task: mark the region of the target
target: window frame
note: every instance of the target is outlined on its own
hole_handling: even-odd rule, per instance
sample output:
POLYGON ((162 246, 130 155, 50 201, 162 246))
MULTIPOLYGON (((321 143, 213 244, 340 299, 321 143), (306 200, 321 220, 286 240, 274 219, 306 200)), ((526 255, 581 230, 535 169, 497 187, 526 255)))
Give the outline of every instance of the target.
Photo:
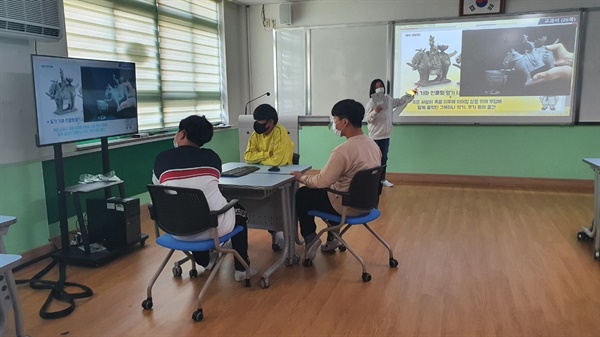
MULTIPOLYGON (((206 115, 214 125, 227 125, 228 121, 226 88, 227 84, 224 33, 224 13, 223 2, 216 0, 202 0, 214 4, 214 22, 209 18, 192 14, 193 9, 198 12, 198 2, 193 1, 184 1, 177 3, 168 1, 159 8, 161 0, 116 0, 88 1, 82 0, 87 3, 104 8, 114 20, 116 11, 121 11, 121 16, 128 13, 143 14, 139 17, 149 19, 154 28, 152 35, 155 49, 156 69, 152 74, 156 76, 157 90, 144 90, 138 89, 138 99, 141 104, 157 104, 156 109, 145 115, 150 118, 156 118, 145 126, 138 121, 140 133, 162 133, 176 129, 179 120, 191 114, 206 115), (188 30, 188 44, 183 46, 193 51, 202 51, 202 45, 196 40, 202 38, 196 36, 195 31, 199 30, 208 32, 208 43, 215 36, 216 60, 214 60, 215 55, 209 55, 216 64, 207 67, 216 87, 215 91, 197 89, 205 82, 198 80, 201 73, 197 71, 189 77, 193 78, 182 91, 164 89, 165 84, 172 84, 162 78, 167 73, 162 66, 170 61, 163 59, 161 52, 161 23, 179 21, 186 23, 181 26, 188 30), (171 107, 184 102, 181 112, 168 112, 164 107, 170 103, 171 107), (179 12, 170 6, 174 4, 189 7, 187 12, 179 12)), ((67 42, 67 49, 70 57, 91 58, 82 54, 85 48, 70 46, 68 35, 76 34, 73 28, 69 34, 68 21, 77 21, 73 17, 69 18, 67 9, 69 5, 69 0, 65 0, 65 35, 67 42)), ((128 55, 119 60, 138 62, 134 59, 135 55, 118 49, 119 40, 114 41, 112 55, 128 55)), ((112 29, 114 34, 119 30, 118 23, 113 21, 111 26, 107 25, 108 30, 112 29)), ((94 34, 88 34, 91 43, 98 38, 94 34)), ((184 55, 195 60, 197 55, 184 55)), ((186 54, 185 48, 175 52, 186 54)), ((79 0, 71 4, 76 6, 83 1, 79 0)), ((94 52, 94 48, 89 48, 88 53, 94 52)), ((138 110, 138 118, 144 116, 138 110)), ((140 26, 140 30, 149 26, 140 26)), ((98 57, 98 59, 112 59, 108 58, 98 57)), ((140 71, 138 69, 137 74, 138 80, 140 71)))

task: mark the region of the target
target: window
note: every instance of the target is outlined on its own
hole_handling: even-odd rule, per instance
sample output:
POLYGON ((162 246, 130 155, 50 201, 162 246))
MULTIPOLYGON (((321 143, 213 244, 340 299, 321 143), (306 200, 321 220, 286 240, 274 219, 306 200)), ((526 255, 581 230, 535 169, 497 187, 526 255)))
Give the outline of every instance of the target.
POLYGON ((148 130, 175 127, 181 119, 192 114, 204 115, 213 123, 223 122, 221 98, 221 68, 219 30, 219 15, 217 1, 210 0, 64 0, 68 53, 70 57, 131 61, 136 63, 136 68, 139 121, 139 130, 148 130))

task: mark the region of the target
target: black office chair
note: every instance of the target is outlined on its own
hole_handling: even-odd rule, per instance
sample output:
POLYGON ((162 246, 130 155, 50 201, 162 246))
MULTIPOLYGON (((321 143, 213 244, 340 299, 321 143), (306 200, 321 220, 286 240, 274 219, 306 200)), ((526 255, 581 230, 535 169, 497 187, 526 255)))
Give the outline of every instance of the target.
POLYGON ((293 153, 292 162, 293 165, 297 165, 299 164, 299 160, 300 156, 299 153, 293 153))
MULTIPOLYGON (((343 252, 348 249, 351 253, 360 263, 362 267, 362 281, 367 282, 371 281, 371 276, 368 272, 365 264, 362 259, 348 244, 342 237, 346 233, 348 229, 355 225, 362 225, 378 239, 389 251, 389 263, 390 267, 394 268, 398 266, 398 262, 393 256, 393 252, 388 243, 381 238, 367 223, 377 219, 381 214, 377 207, 382 187, 381 182, 385 166, 378 167, 357 172, 352 179, 348 192, 341 192, 330 189, 328 191, 342 196, 342 202, 343 208, 341 216, 314 210, 307 213, 322 219, 329 225, 318 233, 317 238, 321 236, 324 232, 329 232, 343 244, 338 249, 343 252), (365 210, 365 214, 358 216, 346 216, 348 206, 349 207, 360 210, 365 210)), ((304 266, 308 266, 312 265, 312 260, 307 259, 305 254, 304 266)), ((310 247, 306 247, 305 252, 309 251, 310 247)))
MULTIPOLYGON (((219 238, 217 229, 218 223, 218 215, 223 214, 234 206, 238 202, 237 198, 231 201, 221 209, 214 211, 210 210, 204 194, 201 190, 195 189, 157 185, 147 185, 152 200, 151 217, 165 233, 156 239, 156 243, 170 250, 147 287, 147 298, 141 303, 144 310, 153 308, 153 302, 151 290, 158 277, 173 254, 175 250, 186 252, 195 251, 209 251, 214 249, 221 254, 198 296, 198 308, 192 315, 193 321, 201 321, 203 317, 202 300, 211 282, 219 269, 226 254, 231 253, 245 267, 248 276, 249 266, 235 250, 223 248, 221 244, 225 242, 243 230, 243 226, 236 226, 233 231, 219 238), (185 236, 197 234, 210 230, 212 234, 212 239, 198 241, 183 241, 175 239, 173 235, 185 236)), ((192 269, 189 276, 193 278, 197 276, 196 263, 192 257, 192 269)), ((245 286, 250 287, 250 280, 247 276, 245 286)))

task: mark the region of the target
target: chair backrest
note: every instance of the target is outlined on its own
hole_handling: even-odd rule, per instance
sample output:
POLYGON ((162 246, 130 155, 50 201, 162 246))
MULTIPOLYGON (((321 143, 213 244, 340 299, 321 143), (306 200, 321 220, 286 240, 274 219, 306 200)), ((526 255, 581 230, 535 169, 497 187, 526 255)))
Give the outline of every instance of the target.
POLYGON ((374 168, 363 170, 356 173, 353 178, 350 185, 347 198, 344 198, 343 205, 357 209, 369 210, 377 207, 382 188, 381 183, 385 166, 380 166, 374 168))
POLYGON ((210 209, 204 194, 201 190, 197 189, 157 185, 147 185, 152 201, 155 220, 158 226, 165 232, 174 235, 191 235, 199 233, 209 229, 213 226, 209 215, 210 209))

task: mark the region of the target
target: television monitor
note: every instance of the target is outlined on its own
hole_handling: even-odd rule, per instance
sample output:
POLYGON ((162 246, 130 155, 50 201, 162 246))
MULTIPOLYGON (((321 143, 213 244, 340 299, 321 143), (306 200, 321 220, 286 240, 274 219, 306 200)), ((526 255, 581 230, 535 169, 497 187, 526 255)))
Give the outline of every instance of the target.
POLYGON ((37 122, 37 146, 43 146, 74 142, 84 140, 138 133, 138 119, 135 63, 47 56, 32 55, 32 66, 37 122))
POLYGON ((419 94, 394 121, 408 123, 493 124, 573 124, 576 100, 577 68, 579 64, 582 21, 582 11, 550 13, 521 14, 397 24, 395 28, 393 95, 399 97, 412 88, 419 86, 419 94))

